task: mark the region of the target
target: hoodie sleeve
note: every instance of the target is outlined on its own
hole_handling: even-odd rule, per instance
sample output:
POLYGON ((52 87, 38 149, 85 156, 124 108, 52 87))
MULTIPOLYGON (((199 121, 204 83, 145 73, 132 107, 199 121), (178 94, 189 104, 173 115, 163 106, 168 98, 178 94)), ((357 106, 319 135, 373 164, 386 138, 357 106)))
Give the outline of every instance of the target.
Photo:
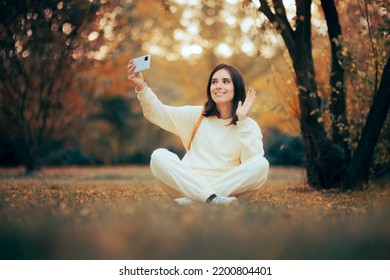
POLYGON ((237 122, 239 130, 239 137, 241 145, 241 161, 243 162, 248 159, 252 157, 257 155, 264 156, 264 152, 262 138, 263 138, 260 127, 258 125, 253 119, 247 118, 246 120, 237 122))
POLYGON ((202 111, 203 106, 185 106, 177 107, 165 105, 159 100, 157 96, 149 87, 145 87, 142 91, 136 91, 138 100, 139 100, 143 110, 143 113, 146 119, 165 130, 170 132, 180 137, 184 146, 186 146, 190 140, 192 130, 202 111))

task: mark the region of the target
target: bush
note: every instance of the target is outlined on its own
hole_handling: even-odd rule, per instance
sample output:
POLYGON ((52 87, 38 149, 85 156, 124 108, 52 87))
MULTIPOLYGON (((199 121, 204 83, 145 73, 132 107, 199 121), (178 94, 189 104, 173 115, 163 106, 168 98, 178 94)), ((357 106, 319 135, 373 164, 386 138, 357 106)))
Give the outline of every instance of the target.
POLYGON ((303 163, 304 152, 303 141, 301 137, 291 136, 283 133, 277 128, 273 127, 273 128, 268 129, 264 135, 264 145, 265 155, 271 165, 296 166, 302 165, 303 163))

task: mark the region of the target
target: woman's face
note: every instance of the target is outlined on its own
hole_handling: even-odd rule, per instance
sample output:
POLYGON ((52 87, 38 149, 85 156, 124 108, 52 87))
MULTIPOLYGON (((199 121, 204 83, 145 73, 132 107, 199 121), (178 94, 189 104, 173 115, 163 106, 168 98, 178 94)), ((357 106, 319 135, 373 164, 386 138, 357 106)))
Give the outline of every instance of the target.
POLYGON ((231 77, 229 72, 224 69, 222 69, 216 72, 215 72, 212 78, 210 87, 210 91, 212 99, 216 104, 231 103, 233 99, 234 95, 234 85, 231 77))

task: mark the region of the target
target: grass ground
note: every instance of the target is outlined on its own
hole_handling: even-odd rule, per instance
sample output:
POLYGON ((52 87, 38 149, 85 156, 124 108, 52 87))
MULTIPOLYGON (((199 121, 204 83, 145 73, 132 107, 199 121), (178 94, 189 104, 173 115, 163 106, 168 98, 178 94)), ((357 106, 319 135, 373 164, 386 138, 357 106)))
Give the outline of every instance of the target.
POLYGON ((285 168, 271 167, 269 179, 252 201, 229 206, 218 206, 199 204, 182 207, 168 200, 153 179, 148 167, 126 166, 120 167, 47 168, 40 174, 25 177, 21 169, 0 169, 0 259, 390 259, 390 186, 386 181, 379 185, 371 184, 367 190, 345 194, 334 191, 314 191, 305 185, 304 170, 299 168, 285 168))

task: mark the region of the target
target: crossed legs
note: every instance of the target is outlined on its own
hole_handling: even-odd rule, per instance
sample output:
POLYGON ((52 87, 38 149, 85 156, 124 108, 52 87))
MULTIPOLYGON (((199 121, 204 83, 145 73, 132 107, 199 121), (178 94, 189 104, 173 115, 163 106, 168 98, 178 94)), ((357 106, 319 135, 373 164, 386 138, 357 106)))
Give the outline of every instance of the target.
POLYGON ((205 202, 211 195, 215 194, 225 196, 230 196, 247 197, 253 195, 267 179, 269 164, 265 158, 260 156, 255 156, 236 167, 219 177, 212 179, 202 177, 186 166, 182 164, 177 155, 165 149, 157 149, 152 153, 150 165, 153 175, 162 182, 162 186, 167 194, 172 198, 176 198, 185 196, 195 201, 205 202))

